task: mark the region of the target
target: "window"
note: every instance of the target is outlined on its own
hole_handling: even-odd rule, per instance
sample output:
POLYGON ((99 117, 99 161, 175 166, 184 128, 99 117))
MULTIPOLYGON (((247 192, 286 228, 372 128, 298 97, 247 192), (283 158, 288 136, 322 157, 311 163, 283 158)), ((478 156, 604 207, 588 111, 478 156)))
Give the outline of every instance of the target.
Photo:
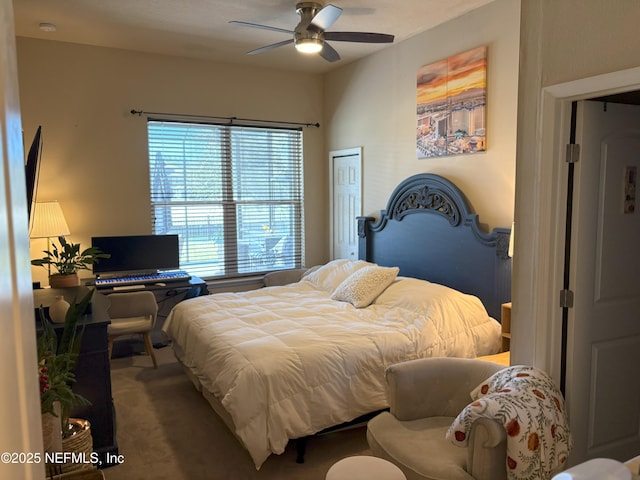
POLYGON ((302 131, 298 129, 256 127, 148 120, 148 135, 152 225, 154 234, 178 234, 180 239, 180 266, 192 275, 207 277, 235 277, 288 268, 299 268, 302 264, 303 250, 302 131))

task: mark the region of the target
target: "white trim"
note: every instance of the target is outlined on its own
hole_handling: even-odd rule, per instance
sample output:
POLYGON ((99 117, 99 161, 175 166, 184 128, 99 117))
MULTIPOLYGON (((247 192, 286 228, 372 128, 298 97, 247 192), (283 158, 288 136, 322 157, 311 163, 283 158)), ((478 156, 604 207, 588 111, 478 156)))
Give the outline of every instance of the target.
POLYGON ((625 92, 640 89, 640 67, 635 67, 630 69, 603 74, 550 86, 542 90, 559 99, 564 99, 577 100, 591 98, 599 96, 625 92))
POLYGON ((44 473, 42 452, 43 448, 37 369, 35 319, 29 260, 29 247, 23 146, 22 142, 20 108, 18 93, 18 70, 12 4, 12 0, 0 0, 0 55, 4 61, 0 71, 0 156, 0 264, 4 265, 0 271, 0 310, 2 314, 2 335, 0 339, 0 376, 3 380, 0 395, 0 452, 11 452, 40 455, 41 461, 2 462, 0 468, 2 478, 43 479, 44 473))
MULTIPOLYGON (((528 233, 534 238, 532 263, 537 266, 533 283, 535 289, 523 284, 519 298, 529 297, 529 301, 522 300, 532 309, 530 318, 534 320, 536 341, 533 351, 533 363, 548 370, 556 379, 560 376, 562 311, 559 305, 559 293, 563 285, 565 212, 566 208, 566 180, 565 147, 569 140, 571 101, 640 89, 640 67, 553 85, 541 89, 539 117, 540 135, 537 144, 537 162, 540 180, 532 192, 538 210, 534 214, 534 221, 528 233)), ((522 229, 519 222, 519 238, 522 229)))
POLYGON ((539 259, 535 282, 538 288, 534 302, 539 306, 534 318, 540 319, 535 324, 535 333, 534 364, 544 368, 559 380, 561 373, 562 314, 558 296, 563 286, 564 262, 564 248, 568 169, 564 159, 566 144, 569 140, 571 101, 559 100, 544 89, 542 89, 540 115, 541 119, 540 160, 540 178, 538 195, 540 199, 539 230, 539 259))

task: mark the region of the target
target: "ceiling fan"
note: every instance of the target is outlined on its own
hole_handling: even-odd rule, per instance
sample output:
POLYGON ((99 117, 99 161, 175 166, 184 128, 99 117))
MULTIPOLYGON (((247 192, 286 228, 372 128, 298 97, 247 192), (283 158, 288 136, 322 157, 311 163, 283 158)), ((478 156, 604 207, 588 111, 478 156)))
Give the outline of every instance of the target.
POLYGON ((231 21, 232 24, 290 34, 293 38, 266 46, 247 52, 250 55, 258 54, 275 48, 294 43, 296 49, 303 53, 318 53, 321 57, 330 62, 340 61, 340 56, 336 50, 328 44, 325 40, 368 43, 393 43, 394 35, 364 32, 327 32, 326 30, 336 22, 342 13, 342 9, 330 4, 324 6, 315 2, 301 2, 296 5, 296 12, 302 18, 293 31, 275 27, 239 21, 231 21))

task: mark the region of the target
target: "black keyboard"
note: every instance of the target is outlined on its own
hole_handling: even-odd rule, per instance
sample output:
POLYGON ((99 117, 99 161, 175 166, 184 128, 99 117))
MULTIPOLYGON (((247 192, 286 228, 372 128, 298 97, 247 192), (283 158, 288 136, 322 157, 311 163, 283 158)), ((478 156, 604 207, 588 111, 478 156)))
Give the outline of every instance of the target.
POLYGON ((186 271, 168 271, 150 274, 146 274, 126 276, 117 277, 97 278, 95 281, 96 288, 116 288, 121 287, 144 288, 144 285, 148 284, 178 282, 190 281, 191 277, 186 271))

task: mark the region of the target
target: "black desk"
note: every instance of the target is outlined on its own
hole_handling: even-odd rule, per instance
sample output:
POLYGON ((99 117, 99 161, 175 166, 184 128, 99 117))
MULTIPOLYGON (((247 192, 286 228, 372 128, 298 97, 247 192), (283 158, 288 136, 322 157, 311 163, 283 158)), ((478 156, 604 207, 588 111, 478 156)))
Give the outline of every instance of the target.
MULTIPOLYGON (((102 468, 109 465, 107 458, 115 459, 118 453, 115 413, 111 389, 110 362, 108 354, 108 342, 107 327, 110 322, 107 312, 109 303, 106 297, 98 292, 94 292, 89 313, 85 314, 78 323, 79 327, 85 326, 76 369, 76 382, 73 387, 73 391, 88 399, 92 405, 74 408, 70 416, 88 420, 91 425, 94 452, 98 453, 102 468)), ((41 304, 46 309, 58 295, 63 295, 68 302, 80 301, 87 292, 87 287, 74 287, 61 289, 34 289, 34 305, 36 309, 36 325, 39 331, 41 327, 37 310, 41 304)), ((61 336, 64 324, 52 324, 57 334, 61 336)))
MULTIPOLYGON (((112 288, 102 288, 95 290, 103 295, 107 296, 114 293, 120 293, 144 290, 152 291, 155 295, 158 306, 158 311, 156 323, 150 334, 151 339, 154 346, 166 344, 166 338, 162 331, 162 327, 166 318, 173 307, 180 302, 186 299, 208 294, 207 283, 199 277, 192 276, 189 281, 179 282, 167 282, 161 285, 157 284, 140 285, 139 289, 115 290, 112 288)), ((89 286, 94 285, 94 279, 84 279, 83 284, 89 286)))

